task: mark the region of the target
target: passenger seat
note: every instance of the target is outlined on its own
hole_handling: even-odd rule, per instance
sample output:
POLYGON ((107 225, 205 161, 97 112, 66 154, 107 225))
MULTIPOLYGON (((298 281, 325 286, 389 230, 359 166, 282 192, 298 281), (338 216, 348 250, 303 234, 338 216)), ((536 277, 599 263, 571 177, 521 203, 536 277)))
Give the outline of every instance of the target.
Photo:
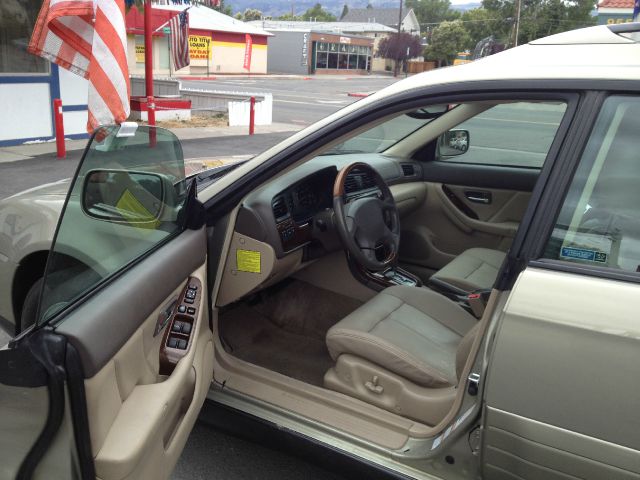
POLYGON ((472 248, 465 251, 430 277, 429 283, 438 290, 445 290, 460 294, 467 294, 479 290, 488 290, 493 287, 500 268, 506 256, 506 252, 484 248, 472 248))

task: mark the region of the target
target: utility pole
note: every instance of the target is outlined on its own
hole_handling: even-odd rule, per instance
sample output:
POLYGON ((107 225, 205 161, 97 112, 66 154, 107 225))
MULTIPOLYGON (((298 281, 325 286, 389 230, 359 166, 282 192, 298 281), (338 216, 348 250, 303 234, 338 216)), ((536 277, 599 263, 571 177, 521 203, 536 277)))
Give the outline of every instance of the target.
POLYGON ((515 0, 516 2, 516 16, 515 20, 514 37, 514 47, 518 47, 518 42, 519 30, 521 11, 521 1, 523 0, 515 0))
MULTIPOLYGON (((404 0, 400 0, 399 8, 398 29, 397 36, 398 48, 400 47, 401 25, 402 21, 403 1, 404 0)), ((399 63, 397 59, 396 58, 394 65, 394 77, 397 77, 399 72, 399 63)))

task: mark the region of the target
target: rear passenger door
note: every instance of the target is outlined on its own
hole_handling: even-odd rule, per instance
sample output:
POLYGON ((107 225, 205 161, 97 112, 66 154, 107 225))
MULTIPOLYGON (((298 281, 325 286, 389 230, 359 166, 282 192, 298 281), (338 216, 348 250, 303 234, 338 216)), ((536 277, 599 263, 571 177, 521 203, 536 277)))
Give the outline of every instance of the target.
POLYGON ((181 144, 170 131, 126 124, 100 128, 91 140, 69 192, 46 267, 36 324, 0 354, 0 477, 7 478, 159 479, 169 477, 198 415, 212 379, 213 349, 206 270, 206 235, 203 227, 193 220, 192 212, 196 206, 195 191, 185 178, 181 144))
POLYGON ((451 131, 468 131, 467 149, 441 148, 441 142, 429 153, 430 159, 422 158, 422 176, 427 188, 425 200, 420 208, 402 220, 400 259, 405 267, 425 277, 444 266, 465 250, 476 247, 505 251, 509 248, 527 207, 542 166, 551 149, 567 109, 567 98, 522 100, 495 105, 454 127, 451 131))
POLYGON ((543 197, 520 256, 532 259, 516 280, 499 322, 485 389, 486 410, 482 447, 484 478, 495 479, 532 478, 557 479, 640 479, 640 418, 638 411, 640 396, 640 324, 637 307, 640 302, 640 161, 638 145, 640 126, 640 96, 611 94, 597 111, 603 96, 591 94, 590 103, 595 105, 594 120, 586 120, 585 132, 590 132, 585 146, 577 145, 573 152, 567 149, 543 197), (569 177, 563 172, 576 172, 569 177))

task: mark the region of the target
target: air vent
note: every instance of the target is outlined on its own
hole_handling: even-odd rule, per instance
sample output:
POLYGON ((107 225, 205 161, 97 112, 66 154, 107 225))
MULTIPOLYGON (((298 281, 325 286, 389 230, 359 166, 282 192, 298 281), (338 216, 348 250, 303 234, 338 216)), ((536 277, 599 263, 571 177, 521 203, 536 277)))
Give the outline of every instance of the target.
POLYGON ((272 202, 272 208, 275 219, 278 220, 288 215, 288 209, 285 198, 286 197, 280 196, 275 198, 272 202))
POLYGON ((345 193, 349 194, 352 193, 370 189, 374 188, 376 184, 375 180, 371 173, 366 171, 362 171, 355 169, 348 174, 345 180, 345 193))
POLYGON ((404 176, 410 177, 415 175, 415 169, 414 165, 410 164, 401 164, 401 166, 404 176))

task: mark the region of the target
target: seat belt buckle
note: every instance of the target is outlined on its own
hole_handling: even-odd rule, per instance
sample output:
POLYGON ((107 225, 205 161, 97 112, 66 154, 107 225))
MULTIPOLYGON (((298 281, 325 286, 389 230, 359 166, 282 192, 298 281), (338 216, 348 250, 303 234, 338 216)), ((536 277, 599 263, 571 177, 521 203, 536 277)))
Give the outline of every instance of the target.
POLYGON ((486 306, 485 302, 482 296, 482 294, 478 293, 472 293, 467 296, 467 301, 470 308, 473 313, 478 319, 482 317, 486 306))

